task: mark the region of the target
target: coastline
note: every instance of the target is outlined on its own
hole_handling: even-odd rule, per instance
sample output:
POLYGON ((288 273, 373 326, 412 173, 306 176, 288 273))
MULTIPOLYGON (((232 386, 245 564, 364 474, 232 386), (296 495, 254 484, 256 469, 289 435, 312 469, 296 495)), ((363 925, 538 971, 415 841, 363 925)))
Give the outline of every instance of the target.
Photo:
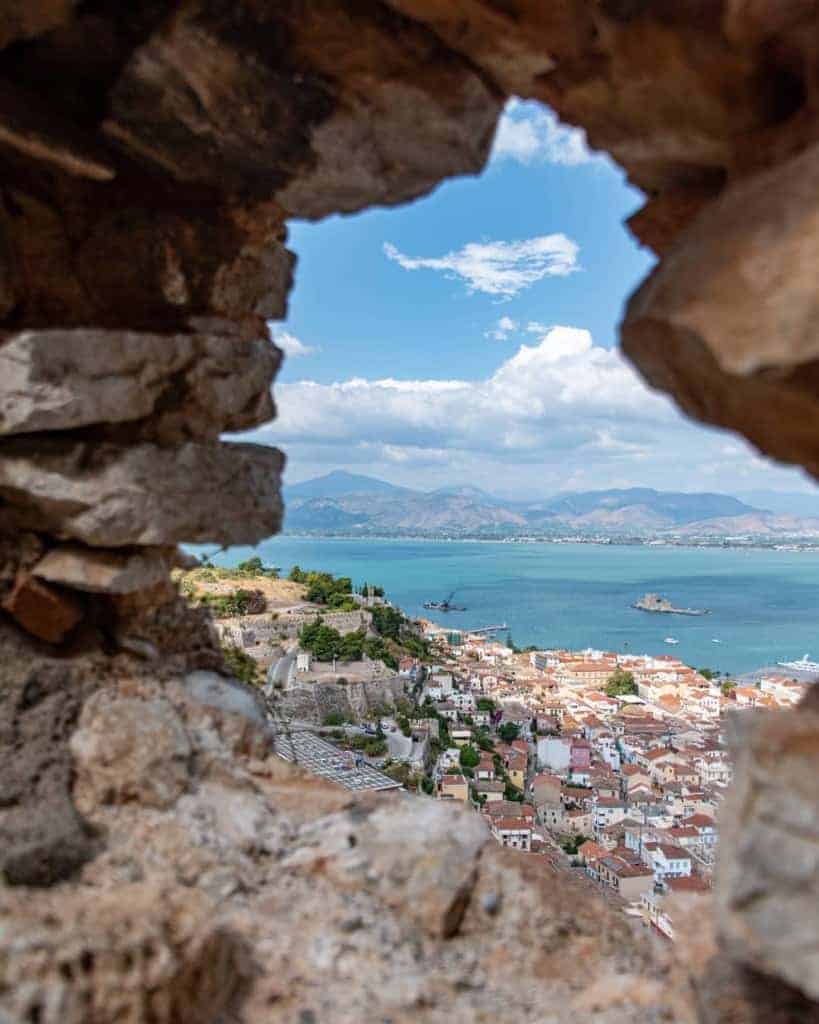
POLYGON ((673 542, 664 540, 660 544, 654 539, 634 539, 569 537, 563 538, 529 537, 444 536, 375 534, 288 532, 284 531, 261 543, 272 541, 279 537, 286 540, 317 541, 352 541, 366 543, 371 541, 392 543, 475 544, 545 545, 559 547, 582 545, 607 547, 688 550, 739 550, 768 551, 786 554, 819 554, 819 540, 815 544, 795 543, 772 543, 754 542, 732 543, 727 541, 699 542, 673 542))
POLYGON ((422 609, 423 603, 457 591, 455 601, 468 609, 439 616, 443 624, 465 629, 506 620, 517 646, 624 649, 660 655, 669 651, 662 641, 672 625, 680 644, 674 651, 689 663, 739 673, 804 654, 818 655, 815 611, 819 597, 819 561, 792 552, 724 548, 720 553, 700 548, 641 546, 607 546, 455 541, 429 538, 407 540, 279 535, 258 546, 215 550, 213 545, 198 548, 216 563, 228 566, 255 555, 287 572, 293 564, 383 585, 390 596, 410 617, 435 615, 422 609), (709 616, 669 618, 640 614, 629 606, 646 591, 672 594, 676 605, 711 609, 709 616))

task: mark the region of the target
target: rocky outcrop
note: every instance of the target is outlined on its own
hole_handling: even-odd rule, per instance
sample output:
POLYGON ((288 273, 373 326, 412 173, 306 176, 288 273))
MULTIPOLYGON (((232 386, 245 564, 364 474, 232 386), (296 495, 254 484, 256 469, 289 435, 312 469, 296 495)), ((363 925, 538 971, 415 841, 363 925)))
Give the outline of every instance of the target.
POLYGON ((136 883, 96 892, 92 904, 82 890, 55 890, 34 903, 20 891, 0 894, 0 944, 6 957, 2 974, 7 1016, 4 1021, 38 1021, 42 1024, 79 1024, 93 1020, 171 1023, 182 1020, 197 1024, 213 1021, 238 1002, 251 977, 251 961, 242 940, 214 918, 214 904, 196 889, 136 883))
POLYGON ((734 959, 752 965, 757 971, 779 976, 814 999, 819 999, 819 923, 815 911, 819 893, 819 797, 811 781, 819 767, 819 713, 806 708, 795 714, 773 712, 762 715, 736 715, 733 722, 732 745, 736 759, 736 782, 721 818, 720 884, 717 892, 720 925, 734 959))
POLYGON ((105 839, 105 849, 82 869, 82 887, 61 886, 37 896, 15 889, 0 896, 0 1011, 30 1021, 33 1006, 42 1024, 77 1024, 126 1016, 135 1022, 320 1020, 340 1024, 367 1019, 450 1021, 454 1019, 564 1019, 562 1007, 598 1011, 601 1022, 660 1021, 665 995, 648 949, 619 916, 570 880, 555 881, 536 861, 501 852, 478 815, 433 800, 377 796, 362 798, 309 778, 271 753, 271 738, 231 683, 208 678, 209 703, 202 703, 184 676, 159 684, 121 662, 119 674, 87 701, 71 744, 79 765, 73 792, 90 828, 105 839))

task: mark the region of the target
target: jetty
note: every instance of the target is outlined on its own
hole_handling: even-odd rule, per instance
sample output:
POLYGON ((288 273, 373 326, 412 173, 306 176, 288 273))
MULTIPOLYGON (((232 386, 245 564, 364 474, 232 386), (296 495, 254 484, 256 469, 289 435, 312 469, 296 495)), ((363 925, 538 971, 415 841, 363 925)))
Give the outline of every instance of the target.
POLYGON ((643 611, 662 614, 672 614, 694 616, 700 616, 709 614, 709 610, 705 609, 675 607, 670 600, 655 593, 647 593, 630 607, 643 611))

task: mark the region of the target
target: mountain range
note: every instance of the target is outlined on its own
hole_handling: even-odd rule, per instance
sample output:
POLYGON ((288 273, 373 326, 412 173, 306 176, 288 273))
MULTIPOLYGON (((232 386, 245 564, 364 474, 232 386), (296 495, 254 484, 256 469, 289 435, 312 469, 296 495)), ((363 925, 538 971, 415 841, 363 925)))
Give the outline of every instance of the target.
POLYGON ((563 493, 549 499, 528 502, 501 499, 473 486, 450 486, 427 492, 399 486, 375 478, 339 470, 317 478, 284 487, 286 532, 295 533, 396 536, 498 537, 588 535, 642 539, 656 537, 687 539, 740 536, 774 538, 819 538, 819 518, 805 518, 752 505, 736 497, 715 493, 669 492, 638 488, 563 493))

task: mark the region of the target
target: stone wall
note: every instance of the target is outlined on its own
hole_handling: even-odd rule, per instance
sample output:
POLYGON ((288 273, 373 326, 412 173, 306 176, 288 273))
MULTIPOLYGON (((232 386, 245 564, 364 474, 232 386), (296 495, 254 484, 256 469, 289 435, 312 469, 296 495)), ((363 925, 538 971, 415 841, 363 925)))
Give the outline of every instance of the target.
POLYGON ((816 292, 819 3, 814 0, 306 0, 153 0, 126 7, 111 0, 8 0, 0 10, 0 668, 0 836, 6 889, 0 895, 0 1013, 15 1021, 358 1021, 370 1016, 394 1020, 660 1020, 775 1021, 816 1019, 817 797, 799 781, 810 774, 815 742, 809 711, 783 714, 750 734, 741 749, 721 868, 718 927, 709 933, 704 908, 679 961, 665 960, 638 941, 588 892, 532 876, 534 863, 489 850, 479 820, 423 800, 348 806, 346 796, 285 772, 269 755, 264 724, 236 710, 228 682, 190 683, 192 669, 220 669, 221 656, 206 617, 181 603, 168 578, 180 542, 254 543, 279 528, 281 453, 219 438, 266 422, 275 412, 269 389, 280 360, 264 322, 284 316, 293 270, 285 222, 411 200, 449 176, 482 169, 502 104, 510 93, 545 101, 619 161, 647 198, 630 227, 661 261, 629 305, 622 331, 624 349, 650 381, 697 418, 741 431, 760 450, 818 473, 816 292), (776 852, 766 845, 768 816, 790 823, 795 842, 776 852))
MULTIPOLYGON (((297 686, 274 695, 275 704, 278 714, 322 725, 329 713, 341 713, 347 721, 357 721, 371 716, 380 708, 392 709, 397 701, 406 696, 406 682, 395 675, 390 678, 361 681, 348 681, 344 683, 318 681, 297 686)), ((340 664, 338 673, 343 674, 344 666, 340 664)))

